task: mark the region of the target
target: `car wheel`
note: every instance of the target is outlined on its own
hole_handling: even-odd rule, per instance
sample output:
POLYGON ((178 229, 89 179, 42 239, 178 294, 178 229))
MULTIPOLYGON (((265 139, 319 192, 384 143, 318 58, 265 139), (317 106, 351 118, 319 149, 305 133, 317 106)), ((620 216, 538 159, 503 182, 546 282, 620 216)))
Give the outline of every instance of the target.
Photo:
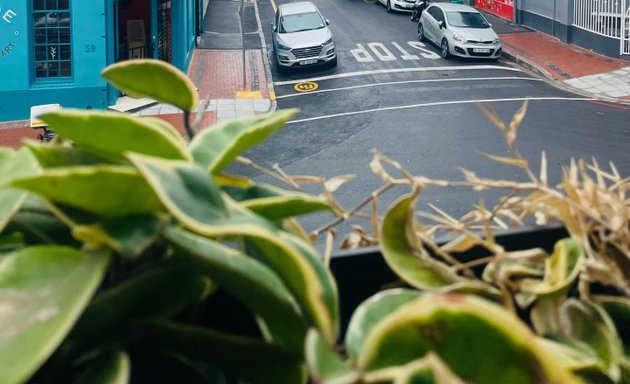
POLYGON ((441 57, 445 59, 448 59, 450 56, 449 46, 447 40, 445 39, 443 39, 441 43, 441 57))
POLYGON ((390 0, 388 0, 386 5, 387 9, 387 12, 392 13, 391 3, 390 0))
POLYGON ((418 39, 419 41, 423 41, 425 37, 424 35, 423 26, 421 23, 418 23, 417 32, 418 39))

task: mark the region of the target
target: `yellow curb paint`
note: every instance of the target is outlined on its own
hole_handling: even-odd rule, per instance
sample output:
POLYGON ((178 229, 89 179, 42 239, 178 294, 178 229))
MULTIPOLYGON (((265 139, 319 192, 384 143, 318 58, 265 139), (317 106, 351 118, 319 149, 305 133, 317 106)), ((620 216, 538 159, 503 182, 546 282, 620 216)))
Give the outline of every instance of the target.
POLYGON ((269 97, 271 100, 275 100, 276 99, 276 95, 275 92, 271 91, 273 92, 269 92, 269 97))
POLYGON ((316 82, 312 82, 308 81, 310 82, 302 82, 295 84, 294 89, 299 92, 310 92, 315 90, 318 89, 318 85, 316 82))
POLYGON ((242 98, 257 99, 261 99, 263 94, 259 91, 239 91, 237 92, 236 93, 236 98, 242 98))
POLYGON ((277 11, 277 7, 274 0, 270 0, 274 13, 277 11))

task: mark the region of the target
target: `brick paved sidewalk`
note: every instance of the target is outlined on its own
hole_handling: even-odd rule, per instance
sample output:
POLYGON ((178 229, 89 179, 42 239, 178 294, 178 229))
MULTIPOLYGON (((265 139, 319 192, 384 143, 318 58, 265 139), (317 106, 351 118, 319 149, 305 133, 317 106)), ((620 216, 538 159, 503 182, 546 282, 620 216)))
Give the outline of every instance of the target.
MULTIPOLYGON (((245 117, 268 112, 275 107, 273 90, 269 74, 266 70, 261 50, 218 50, 196 49, 191 60, 188 76, 192 79, 198 89, 200 100, 209 100, 201 127, 205 128, 219 121, 241 117, 245 117)), ((13 122, 0 122, 0 146, 19 147, 24 138, 36 139, 39 131, 31 128, 28 121, 15 121, 13 122)), ((175 107, 162 104, 155 104, 132 113, 141 116, 156 116, 173 124, 180 132, 184 132, 183 113, 175 107)), ((196 114, 192 114, 191 119, 195 120, 196 114)))

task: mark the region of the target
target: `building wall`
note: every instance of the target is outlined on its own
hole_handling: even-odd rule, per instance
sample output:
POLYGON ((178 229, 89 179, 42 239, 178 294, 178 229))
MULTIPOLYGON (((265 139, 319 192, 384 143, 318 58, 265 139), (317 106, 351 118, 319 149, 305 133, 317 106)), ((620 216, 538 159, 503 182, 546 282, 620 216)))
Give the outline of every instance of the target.
POLYGON ((562 41, 568 43, 572 43, 602 54, 622 59, 630 60, 630 56, 626 55, 620 55, 619 46, 619 40, 590 32, 573 26, 573 0, 519 0, 517 3, 517 22, 533 29, 550 35, 556 37, 562 41))
MULTIPOLYGON (((30 115, 30 107, 34 105, 59 103, 64 108, 105 109, 114 103, 119 94, 100 77, 100 73, 107 65, 116 62, 117 37, 123 37, 126 25, 118 25, 123 31, 116 29, 116 0, 69 0, 70 8, 71 76, 66 78, 38 79, 35 75, 34 23, 31 6, 32 0, 0 0, 0 73, 2 77, 0 84, 0 121, 7 121, 28 119, 30 115)), ((197 13, 200 8, 198 0, 173 0, 172 4, 171 37, 173 44, 172 64, 184 71, 188 68, 196 43, 196 23, 197 13)), ((145 27, 146 36, 151 36, 150 20, 145 27)), ((140 18, 146 18, 140 10, 136 10, 140 18)), ((135 1, 130 4, 139 3, 151 4, 147 2, 135 1)), ((128 11, 135 11, 130 7, 128 11)))
POLYGON ((30 117, 30 106, 40 104, 61 103, 63 107, 90 108, 105 108, 107 104, 107 92, 106 85, 99 75, 107 60, 104 13, 105 1, 70 0, 70 30, 72 73, 70 78, 40 79, 35 78, 34 49, 34 31, 30 1, 18 0, 3 0, 0 18, 0 51, 10 46, 10 51, 5 55, 0 57, 0 71, 3 75, 0 84, 0 121, 22 119, 30 117), (8 11, 12 12, 8 22, 2 18, 8 11))

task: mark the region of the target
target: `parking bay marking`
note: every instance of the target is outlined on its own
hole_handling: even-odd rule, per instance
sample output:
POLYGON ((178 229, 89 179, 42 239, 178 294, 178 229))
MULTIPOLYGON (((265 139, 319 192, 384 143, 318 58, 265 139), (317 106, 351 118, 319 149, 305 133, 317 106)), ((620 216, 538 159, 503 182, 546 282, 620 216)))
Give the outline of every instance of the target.
POLYGON ((486 103, 525 101, 548 101, 552 100, 561 101, 593 101, 596 99, 588 98, 553 97, 522 97, 518 98, 489 99, 467 100, 460 100, 436 102, 396 106, 390 107, 376 108, 360 111, 354 111, 335 114, 302 119, 295 120, 287 122, 287 124, 292 124, 342 117, 385 111, 429 107, 436 106, 469 104, 486 103))
MULTIPOLYGON (((312 91, 305 93, 303 93, 308 91, 299 91, 302 93, 296 93, 280 96, 276 96, 276 99, 281 99, 299 96, 303 96, 311 94, 315 94, 348 90, 371 87, 403 84, 426 83, 430 83, 437 82, 441 83, 446 82, 469 81, 507 80, 514 80, 533 81, 542 82, 542 79, 532 78, 514 76, 512 77, 491 77, 469 78, 441 79, 411 80, 365 84, 353 86, 336 88, 317 90, 319 91, 312 91)), ((295 89, 299 85, 305 83, 299 83, 294 86, 295 89)))
POLYGON ((475 66, 454 66, 432 67, 399 68, 374 70, 370 70, 344 73, 317 77, 297 80, 293 80, 274 82, 274 86, 291 85, 302 82, 315 82, 325 80, 344 78, 363 76, 370 75, 415 72, 451 71, 487 70, 488 69, 504 70, 514 72, 522 72, 520 69, 495 65, 479 65, 475 66))

